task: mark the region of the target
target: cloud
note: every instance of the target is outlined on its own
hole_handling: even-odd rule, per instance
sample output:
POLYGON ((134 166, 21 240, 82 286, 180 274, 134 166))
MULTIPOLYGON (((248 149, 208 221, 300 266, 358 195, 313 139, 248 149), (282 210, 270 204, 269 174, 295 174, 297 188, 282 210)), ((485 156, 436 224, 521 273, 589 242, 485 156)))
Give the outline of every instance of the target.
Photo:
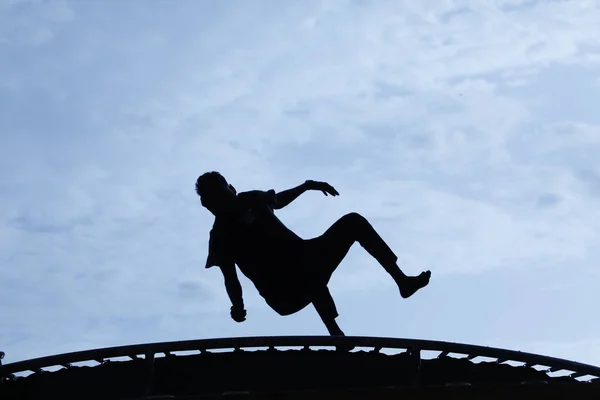
POLYGON ((11 46, 25 45, 30 46, 41 46, 52 40, 55 36, 55 31, 60 29, 60 25, 71 22, 75 19, 75 14, 73 10, 66 1, 57 0, 50 2, 35 0, 8 0, 0 3, 0 10, 8 10, 8 16, 2 19, 4 23, 0 31, 0 45, 11 46))
MULTIPOLYGON (((597 262, 598 135, 600 122, 591 104, 597 104, 592 82, 598 77, 597 51, 600 21, 593 2, 426 2, 405 4, 314 0, 302 4, 166 2, 139 3, 3 2, 0 23, 0 269, 0 339, 10 360, 82 348, 135 342, 198 337, 321 332, 322 326, 311 310, 283 321, 269 311, 247 280, 243 280, 250 318, 242 325, 231 323, 221 276, 203 268, 211 216, 201 208, 193 191, 193 181, 205 170, 220 170, 240 191, 257 188, 282 190, 311 178, 330 181, 342 194, 334 200, 311 192, 280 213, 282 220, 305 238, 318 235, 345 212, 357 211, 369 218, 398 254, 408 274, 430 268, 441 283, 409 303, 388 303, 397 290, 381 269, 360 248, 354 249, 331 281, 350 335, 376 306, 384 317, 398 308, 419 323, 412 332, 419 337, 446 331, 457 339, 488 340, 486 333, 466 324, 460 333, 419 315, 419 307, 427 307, 429 318, 436 319, 436 301, 463 306, 464 313, 480 315, 478 324, 494 323, 466 288, 454 296, 443 289, 477 277, 480 294, 492 289, 502 274, 515 274, 535 286, 537 270, 590 271, 597 262)), ((409 328, 402 322, 383 318, 368 335, 390 336, 409 328)), ((596 298, 592 295, 573 315, 573 325, 584 326, 596 298)), ((507 345, 527 345, 505 327, 497 328, 508 335, 507 345)), ((548 315, 547 330, 560 330, 560 318, 548 315)), ((508 300, 495 312, 508 313, 519 305, 508 300)), ((543 323, 520 314, 517 324, 543 323)), ((507 281, 505 291, 530 290, 507 281)), ((557 334, 546 341, 568 342, 570 337, 557 334)), ((561 287, 554 296, 567 296, 572 289, 561 287)), ((552 285, 562 279, 554 275, 542 285, 552 285)), ((581 282, 581 291, 592 290, 589 282, 581 282)))

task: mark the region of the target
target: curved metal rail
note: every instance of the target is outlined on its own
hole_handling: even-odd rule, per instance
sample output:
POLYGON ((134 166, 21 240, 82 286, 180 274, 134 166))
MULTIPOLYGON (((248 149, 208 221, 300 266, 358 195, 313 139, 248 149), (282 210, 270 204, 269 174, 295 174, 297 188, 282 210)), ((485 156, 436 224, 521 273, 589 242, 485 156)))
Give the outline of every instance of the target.
POLYGON ((529 367, 537 366, 548 367, 547 372, 569 371, 572 378, 578 378, 586 376, 600 378, 600 367, 562 359, 535 354, 498 348, 440 341, 397 338, 310 336, 282 336, 280 337, 250 337, 224 338, 166 342, 113 347, 68 353, 32 359, 0 365, 0 376, 3 380, 16 374, 30 371, 38 373, 47 368, 59 366, 70 368, 73 363, 95 361, 101 364, 113 358, 126 357, 136 359, 145 358, 150 378, 155 356, 162 353, 166 356, 171 356, 173 352, 194 351, 206 352, 213 350, 232 349, 236 351, 246 348, 267 348, 273 350, 279 347, 296 348, 351 346, 359 348, 370 348, 377 353, 383 349, 403 349, 408 351, 420 360, 420 351, 431 351, 440 352, 437 357, 445 357, 451 354, 459 354, 470 360, 479 357, 495 359, 498 364, 510 361, 520 362, 529 367))

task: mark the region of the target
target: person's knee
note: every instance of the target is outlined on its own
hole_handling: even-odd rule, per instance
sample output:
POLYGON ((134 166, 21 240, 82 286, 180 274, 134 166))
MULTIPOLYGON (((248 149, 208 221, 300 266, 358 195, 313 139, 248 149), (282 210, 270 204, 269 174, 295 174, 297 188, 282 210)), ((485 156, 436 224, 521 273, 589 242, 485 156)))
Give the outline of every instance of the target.
POLYGON ((365 217, 364 217, 360 214, 356 212, 352 212, 347 214, 343 217, 346 219, 350 225, 363 225, 368 222, 365 217))

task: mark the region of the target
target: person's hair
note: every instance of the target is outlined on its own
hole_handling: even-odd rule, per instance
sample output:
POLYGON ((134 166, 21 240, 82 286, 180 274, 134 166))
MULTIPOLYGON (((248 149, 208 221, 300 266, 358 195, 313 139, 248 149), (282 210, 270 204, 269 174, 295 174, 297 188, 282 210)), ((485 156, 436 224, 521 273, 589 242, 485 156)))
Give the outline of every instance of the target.
POLYGON ((196 193, 201 197, 214 191, 214 189, 227 183, 224 177, 219 173, 215 171, 211 171, 203 174, 199 176, 196 182, 195 187, 196 193))

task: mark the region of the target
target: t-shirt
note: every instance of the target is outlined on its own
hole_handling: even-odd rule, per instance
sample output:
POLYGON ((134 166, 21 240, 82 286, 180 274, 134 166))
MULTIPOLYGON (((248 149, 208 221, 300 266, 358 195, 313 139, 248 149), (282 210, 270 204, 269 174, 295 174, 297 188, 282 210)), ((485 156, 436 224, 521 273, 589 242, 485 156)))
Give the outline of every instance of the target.
POLYGON ((259 292, 271 306, 275 308, 288 301, 302 284, 302 277, 303 240, 283 224, 274 213, 277 199, 274 190, 267 191, 253 191, 238 193, 235 204, 230 213, 216 217, 210 235, 208 257, 206 263, 206 268, 223 265, 225 263, 235 263, 246 277, 251 280, 259 292))

